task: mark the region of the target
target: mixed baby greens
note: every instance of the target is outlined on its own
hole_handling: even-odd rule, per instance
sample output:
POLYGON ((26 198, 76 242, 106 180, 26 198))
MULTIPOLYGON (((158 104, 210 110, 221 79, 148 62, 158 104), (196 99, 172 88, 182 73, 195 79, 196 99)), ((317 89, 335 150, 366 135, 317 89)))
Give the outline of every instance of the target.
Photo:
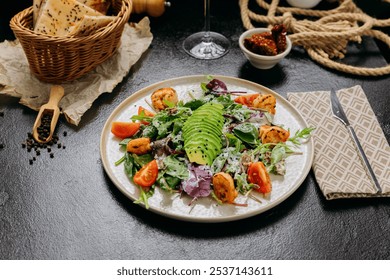
POLYGON ((283 176, 286 171, 285 160, 289 155, 299 154, 296 149, 302 141, 308 138, 314 128, 307 128, 297 131, 294 136, 283 140, 265 143, 263 133, 269 133, 273 137, 278 132, 289 136, 289 131, 273 125, 273 114, 261 108, 254 102, 241 102, 232 96, 246 94, 242 92, 230 92, 224 82, 210 77, 209 81, 200 85, 203 93, 200 98, 194 98, 187 102, 181 101, 174 103, 164 99, 166 109, 153 113, 141 107, 136 115, 132 116, 132 128, 137 124, 136 131, 119 143, 124 149, 124 156, 114 164, 118 165, 123 163, 125 172, 131 181, 140 187, 140 196, 136 203, 143 203, 148 208, 148 199, 153 195, 156 188, 172 193, 182 193, 190 196, 195 200, 201 197, 212 197, 219 203, 225 202, 235 204, 230 200, 226 200, 215 190, 216 184, 212 178, 217 174, 225 174, 230 177, 234 183, 235 192, 246 195, 253 191, 268 194, 260 190, 265 177, 258 178, 258 170, 253 174, 253 162, 265 166, 267 178, 269 173, 283 176), (147 148, 147 152, 142 154, 128 151, 129 142, 136 140, 147 148), (151 163, 156 164, 152 169, 151 163), (146 185, 145 181, 151 182, 146 185))

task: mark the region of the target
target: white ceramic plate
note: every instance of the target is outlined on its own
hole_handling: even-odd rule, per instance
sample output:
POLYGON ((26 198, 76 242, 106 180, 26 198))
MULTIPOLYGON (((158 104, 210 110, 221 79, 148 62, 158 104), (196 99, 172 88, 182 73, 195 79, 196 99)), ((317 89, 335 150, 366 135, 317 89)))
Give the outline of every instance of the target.
MULTIPOLYGON (((302 183, 310 170, 313 158, 313 144, 311 140, 299 147, 303 154, 288 157, 286 163, 286 176, 271 176, 273 188, 270 197, 266 198, 258 196, 262 203, 240 195, 235 201, 239 203, 247 203, 248 207, 243 207, 231 205, 218 205, 212 198, 205 198, 199 199, 189 207, 190 197, 169 194, 156 187, 154 196, 149 199, 150 211, 176 219, 197 222, 222 222, 242 219, 259 214, 276 206, 290 196, 302 183)), ((181 100, 191 99, 188 94, 189 90, 194 95, 201 94, 200 84, 207 81, 206 76, 186 76, 160 82, 149 86, 133 94, 122 102, 111 114, 105 124, 101 136, 100 149, 103 166, 109 177, 119 190, 132 200, 137 200, 139 196, 139 190, 126 176, 123 165, 115 166, 115 162, 124 155, 119 145, 120 140, 111 134, 110 129, 113 121, 129 121, 131 116, 135 115, 139 106, 149 107, 145 100, 150 100, 151 93, 155 90, 164 87, 171 87, 175 88, 181 100)), ((212 76, 216 78, 222 80, 227 86, 230 91, 246 91, 250 93, 260 92, 265 93, 271 93, 277 98, 276 114, 274 120, 274 124, 283 124, 285 128, 289 128, 293 136, 298 129, 307 127, 306 122, 295 108, 281 96, 269 89, 258 84, 237 78, 222 76, 212 76)))

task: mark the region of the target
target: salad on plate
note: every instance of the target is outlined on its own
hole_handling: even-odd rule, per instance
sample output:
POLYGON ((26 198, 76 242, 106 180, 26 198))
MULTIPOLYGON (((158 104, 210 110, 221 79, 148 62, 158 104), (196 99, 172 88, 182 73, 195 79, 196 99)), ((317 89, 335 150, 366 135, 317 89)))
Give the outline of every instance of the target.
POLYGON ((287 167, 286 159, 291 156, 297 156, 301 154, 299 147, 303 141, 307 140, 314 128, 307 127, 297 131, 292 136, 288 127, 274 123, 274 117, 277 113, 276 108, 276 99, 271 93, 258 93, 239 91, 230 91, 225 83, 221 80, 208 77, 207 82, 201 83, 201 96, 195 96, 190 92, 186 93, 191 100, 180 100, 174 87, 165 87, 155 90, 146 101, 150 108, 138 106, 138 112, 127 121, 112 121, 110 132, 118 138, 119 145, 123 151, 123 156, 115 162, 115 166, 123 165, 124 171, 130 181, 140 188, 139 197, 135 202, 144 204, 148 208, 148 200, 158 188, 166 192, 191 197, 190 204, 196 203, 199 198, 210 197, 218 204, 228 204, 245 207, 245 203, 237 202, 238 196, 245 196, 261 203, 260 197, 269 197, 272 193, 272 182, 269 174, 284 176, 287 167))

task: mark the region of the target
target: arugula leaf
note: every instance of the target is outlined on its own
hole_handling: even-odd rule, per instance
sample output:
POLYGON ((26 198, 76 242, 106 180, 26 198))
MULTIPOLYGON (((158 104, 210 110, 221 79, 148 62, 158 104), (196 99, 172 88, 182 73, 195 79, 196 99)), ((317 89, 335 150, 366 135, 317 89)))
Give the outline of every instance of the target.
POLYGON ((146 209, 149 209, 149 206, 148 199, 153 196, 155 188, 154 184, 149 190, 149 191, 146 192, 140 187, 139 186, 140 194, 138 199, 134 201, 135 204, 139 204, 143 203, 144 204, 146 209))
POLYGON ((257 185, 250 183, 248 183, 248 182, 246 173, 241 173, 237 172, 234 177, 235 182, 236 180, 236 185, 237 189, 241 194, 245 195, 257 185))
POLYGON ((173 108, 177 105, 176 104, 168 100, 164 100, 166 99, 163 100, 164 104, 168 106, 168 108, 173 108))
POLYGON ((152 121, 153 117, 149 116, 146 115, 144 111, 141 111, 140 115, 133 115, 131 118, 131 119, 133 122, 138 121, 145 121, 150 123, 152 121))
POLYGON ((298 130, 293 137, 291 137, 287 140, 297 145, 299 145, 302 143, 298 140, 300 139, 304 139, 305 140, 309 138, 312 131, 316 129, 317 128, 312 127, 308 127, 301 130, 298 130))
POLYGON ((125 161, 125 155, 123 156, 118 160, 114 163, 116 167, 117 166, 119 165, 125 161))

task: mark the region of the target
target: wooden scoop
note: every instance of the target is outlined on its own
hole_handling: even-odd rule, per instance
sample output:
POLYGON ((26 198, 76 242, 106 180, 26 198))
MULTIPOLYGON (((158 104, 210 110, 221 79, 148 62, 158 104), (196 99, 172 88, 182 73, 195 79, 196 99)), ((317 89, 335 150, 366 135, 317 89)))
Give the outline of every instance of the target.
POLYGON ((64 94, 64 87, 57 85, 53 85, 51 88, 50 97, 48 103, 41 106, 38 115, 34 124, 32 134, 35 140, 40 143, 45 143, 49 142, 52 138, 58 119, 60 114, 60 110, 58 106, 59 101, 61 100, 64 94), (42 125, 42 118, 46 116, 51 117, 49 133, 46 138, 42 137, 42 134, 38 132, 38 128, 42 125))

